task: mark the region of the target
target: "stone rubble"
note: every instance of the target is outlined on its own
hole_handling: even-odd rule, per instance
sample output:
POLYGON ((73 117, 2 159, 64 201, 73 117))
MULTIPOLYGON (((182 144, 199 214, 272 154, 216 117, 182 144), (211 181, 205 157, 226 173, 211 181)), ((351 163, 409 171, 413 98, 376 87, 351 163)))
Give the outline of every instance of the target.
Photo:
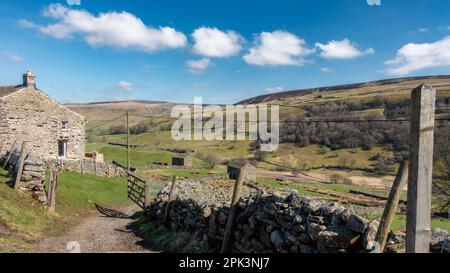
MULTIPOLYGON (((233 234, 234 242, 232 246, 233 252, 254 253, 267 253, 271 252, 286 253, 370 252, 374 240, 373 229, 367 227, 374 226, 365 219, 354 214, 352 210, 337 203, 323 201, 300 196, 291 190, 280 190, 270 194, 254 186, 250 187, 244 186, 238 208, 235 228, 233 234)), ((228 216, 233 187, 218 186, 189 180, 185 182, 180 182, 177 188, 177 199, 172 201, 170 213, 170 228, 176 232, 187 231, 192 233, 192 238, 198 252, 217 252, 220 248, 228 216)), ((170 183, 159 192, 151 209, 152 219, 161 221, 165 211, 170 190, 170 183)))
MULTIPOLYGON (((24 165, 19 186, 19 189, 23 191, 31 192, 33 196, 39 201, 43 203, 47 203, 47 195, 45 191, 45 165, 43 160, 37 154, 33 153, 28 153, 24 161, 24 165)), ((20 149, 13 150, 13 152, 9 163, 13 172, 15 177, 18 170, 18 163, 20 155, 20 149)))

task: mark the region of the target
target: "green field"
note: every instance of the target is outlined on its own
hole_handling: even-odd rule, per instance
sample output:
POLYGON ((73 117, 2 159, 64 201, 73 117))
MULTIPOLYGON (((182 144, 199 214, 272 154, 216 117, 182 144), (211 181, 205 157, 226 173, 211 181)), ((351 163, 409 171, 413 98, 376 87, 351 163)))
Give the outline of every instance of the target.
MULTIPOLYGON (((392 157, 392 152, 384 149, 384 147, 378 146, 369 151, 365 151, 360 148, 350 149, 342 149, 334 151, 319 145, 311 145, 304 147, 299 147, 292 144, 280 144, 277 151, 268 155, 266 160, 272 164, 265 163, 263 162, 259 164, 259 167, 272 170, 276 170, 287 162, 290 168, 301 168, 305 170, 309 170, 323 168, 342 167, 350 170, 366 169, 370 170, 374 168, 374 163, 368 159, 378 154, 382 154, 387 158, 392 157), (349 163, 345 162, 345 160, 352 161, 349 163)), ((395 171, 399 165, 393 165, 392 167, 395 171)), ((390 173, 395 175, 395 172, 390 173)))
MULTIPOLYGON (((170 164, 171 160, 172 153, 154 149, 131 149, 131 158, 133 167, 142 167, 146 165, 150 164, 154 162, 170 164)), ((86 144, 86 151, 97 151, 103 154, 105 159, 110 161, 114 160, 124 165, 128 164, 127 163, 127 149, 124 147, 115 146, 107 144, 86 144)))

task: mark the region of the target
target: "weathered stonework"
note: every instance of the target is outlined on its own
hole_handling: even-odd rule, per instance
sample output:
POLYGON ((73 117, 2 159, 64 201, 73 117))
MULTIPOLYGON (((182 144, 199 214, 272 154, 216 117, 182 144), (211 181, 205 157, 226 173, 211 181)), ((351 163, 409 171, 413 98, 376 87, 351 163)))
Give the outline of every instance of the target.
MULTIPOLYGON (((30 152, 25 156, 23 164, 23 168, 20 179, 18 188, 23 191, 31 192, 34 197, 38 200, 43 203, 47 203, 47 195, 45 189, 45 170, 44 161, 37 155, 30 152)), ((21 151, 21 145, 18 145, 11 153, 10 161, 7 168, 14 177, 18 176, 19 163, 19 159, 21 151)), ((1 161, 3 164, 4 157, 1 161)))
MULTIPOLYGON (((43 92, 35 87, 35 77, 30 73, 24 74, 24 81, 23 85, 12 87, 13 91, 5 92, 0 92, 0 145, 5 144, 3 151, 10 151, 13 147, 15 140, 19 144, 23 141, 29 141, 29 146, 31 151, 43 158, 50 158, 57 159, 62 141, 66 143, 66 148, 65 157, 71 159, 80 159, 84 158, 85 152, 85 130, 86 118, 59 104, 43 92)), ((9 87, 2 87, 4 91, 9 87)))
POLYGON ((256 168, 250 163, 246 160, 244 159, 240 159, 242 160, 235 160, 231 162, 227 165, 227 173, 229 178, 234 180, 238 178, 240 173, 243 172, 243 175, 244 181, 249 182, 256 182, 256 168))

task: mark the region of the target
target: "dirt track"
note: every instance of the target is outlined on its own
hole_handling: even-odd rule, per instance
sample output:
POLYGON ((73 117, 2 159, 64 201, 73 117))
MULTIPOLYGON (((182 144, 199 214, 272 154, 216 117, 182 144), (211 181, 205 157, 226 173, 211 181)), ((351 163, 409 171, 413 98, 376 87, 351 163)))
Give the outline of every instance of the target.
MULTIPOLYGON (((261 169, 257 169, 257 173, 258 177, 262 177, 274 179, 281 178, 283 177, 294 182, 307 183, 330 183, 330 176, 325 174, 321 174, 316 172, 305 172, 298 175, 294 177, 291 172, 283 171, 272 171, 261 169)), ((346 178, 350 179, 353 185, 366 186, 377 188, 390 188, 395 177, 393 176, 378 177, 356 176, 349 176, 346 178)), ((405 185, 404 190, 407 190, 407 185, 405 185)))
MULTIPOLYGON (((55 237, 46 238, 35 245, 34 252, 43 253, 96 253, 119 252, 128 252, 151 253, 158 252, 147 247, 142 239, 136 236, 133 231, 132 219, 115 218, 103 216, 99 212, 98 215, 92 216, 87 218, 81 223, 65 234, 55 237)), ((129 215, 133 214, 139 209, 135 206, 119 209, 117 209, 129 215)))

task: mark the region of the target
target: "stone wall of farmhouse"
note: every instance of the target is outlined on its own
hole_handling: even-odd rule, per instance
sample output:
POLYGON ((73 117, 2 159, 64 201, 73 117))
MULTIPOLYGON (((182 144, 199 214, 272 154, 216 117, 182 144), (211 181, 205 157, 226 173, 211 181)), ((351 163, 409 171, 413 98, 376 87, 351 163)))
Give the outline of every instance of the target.
POLYGON ((0 98, 0 145, 3 145, 6 138, 6 146, 4 150, 9 151, 16 140, 20 143, 25 140, 29 142, 33 152, 44 158, 56 158, 58 155, 58 141, 63 140, 67 141, 67 158, 79 159, 84 158, 85 150, 85 118, 59 104, 42 92, 31 87, 0 98), (61 122, 68 122, 68 130, 63 130, 61 126, 61 122))

